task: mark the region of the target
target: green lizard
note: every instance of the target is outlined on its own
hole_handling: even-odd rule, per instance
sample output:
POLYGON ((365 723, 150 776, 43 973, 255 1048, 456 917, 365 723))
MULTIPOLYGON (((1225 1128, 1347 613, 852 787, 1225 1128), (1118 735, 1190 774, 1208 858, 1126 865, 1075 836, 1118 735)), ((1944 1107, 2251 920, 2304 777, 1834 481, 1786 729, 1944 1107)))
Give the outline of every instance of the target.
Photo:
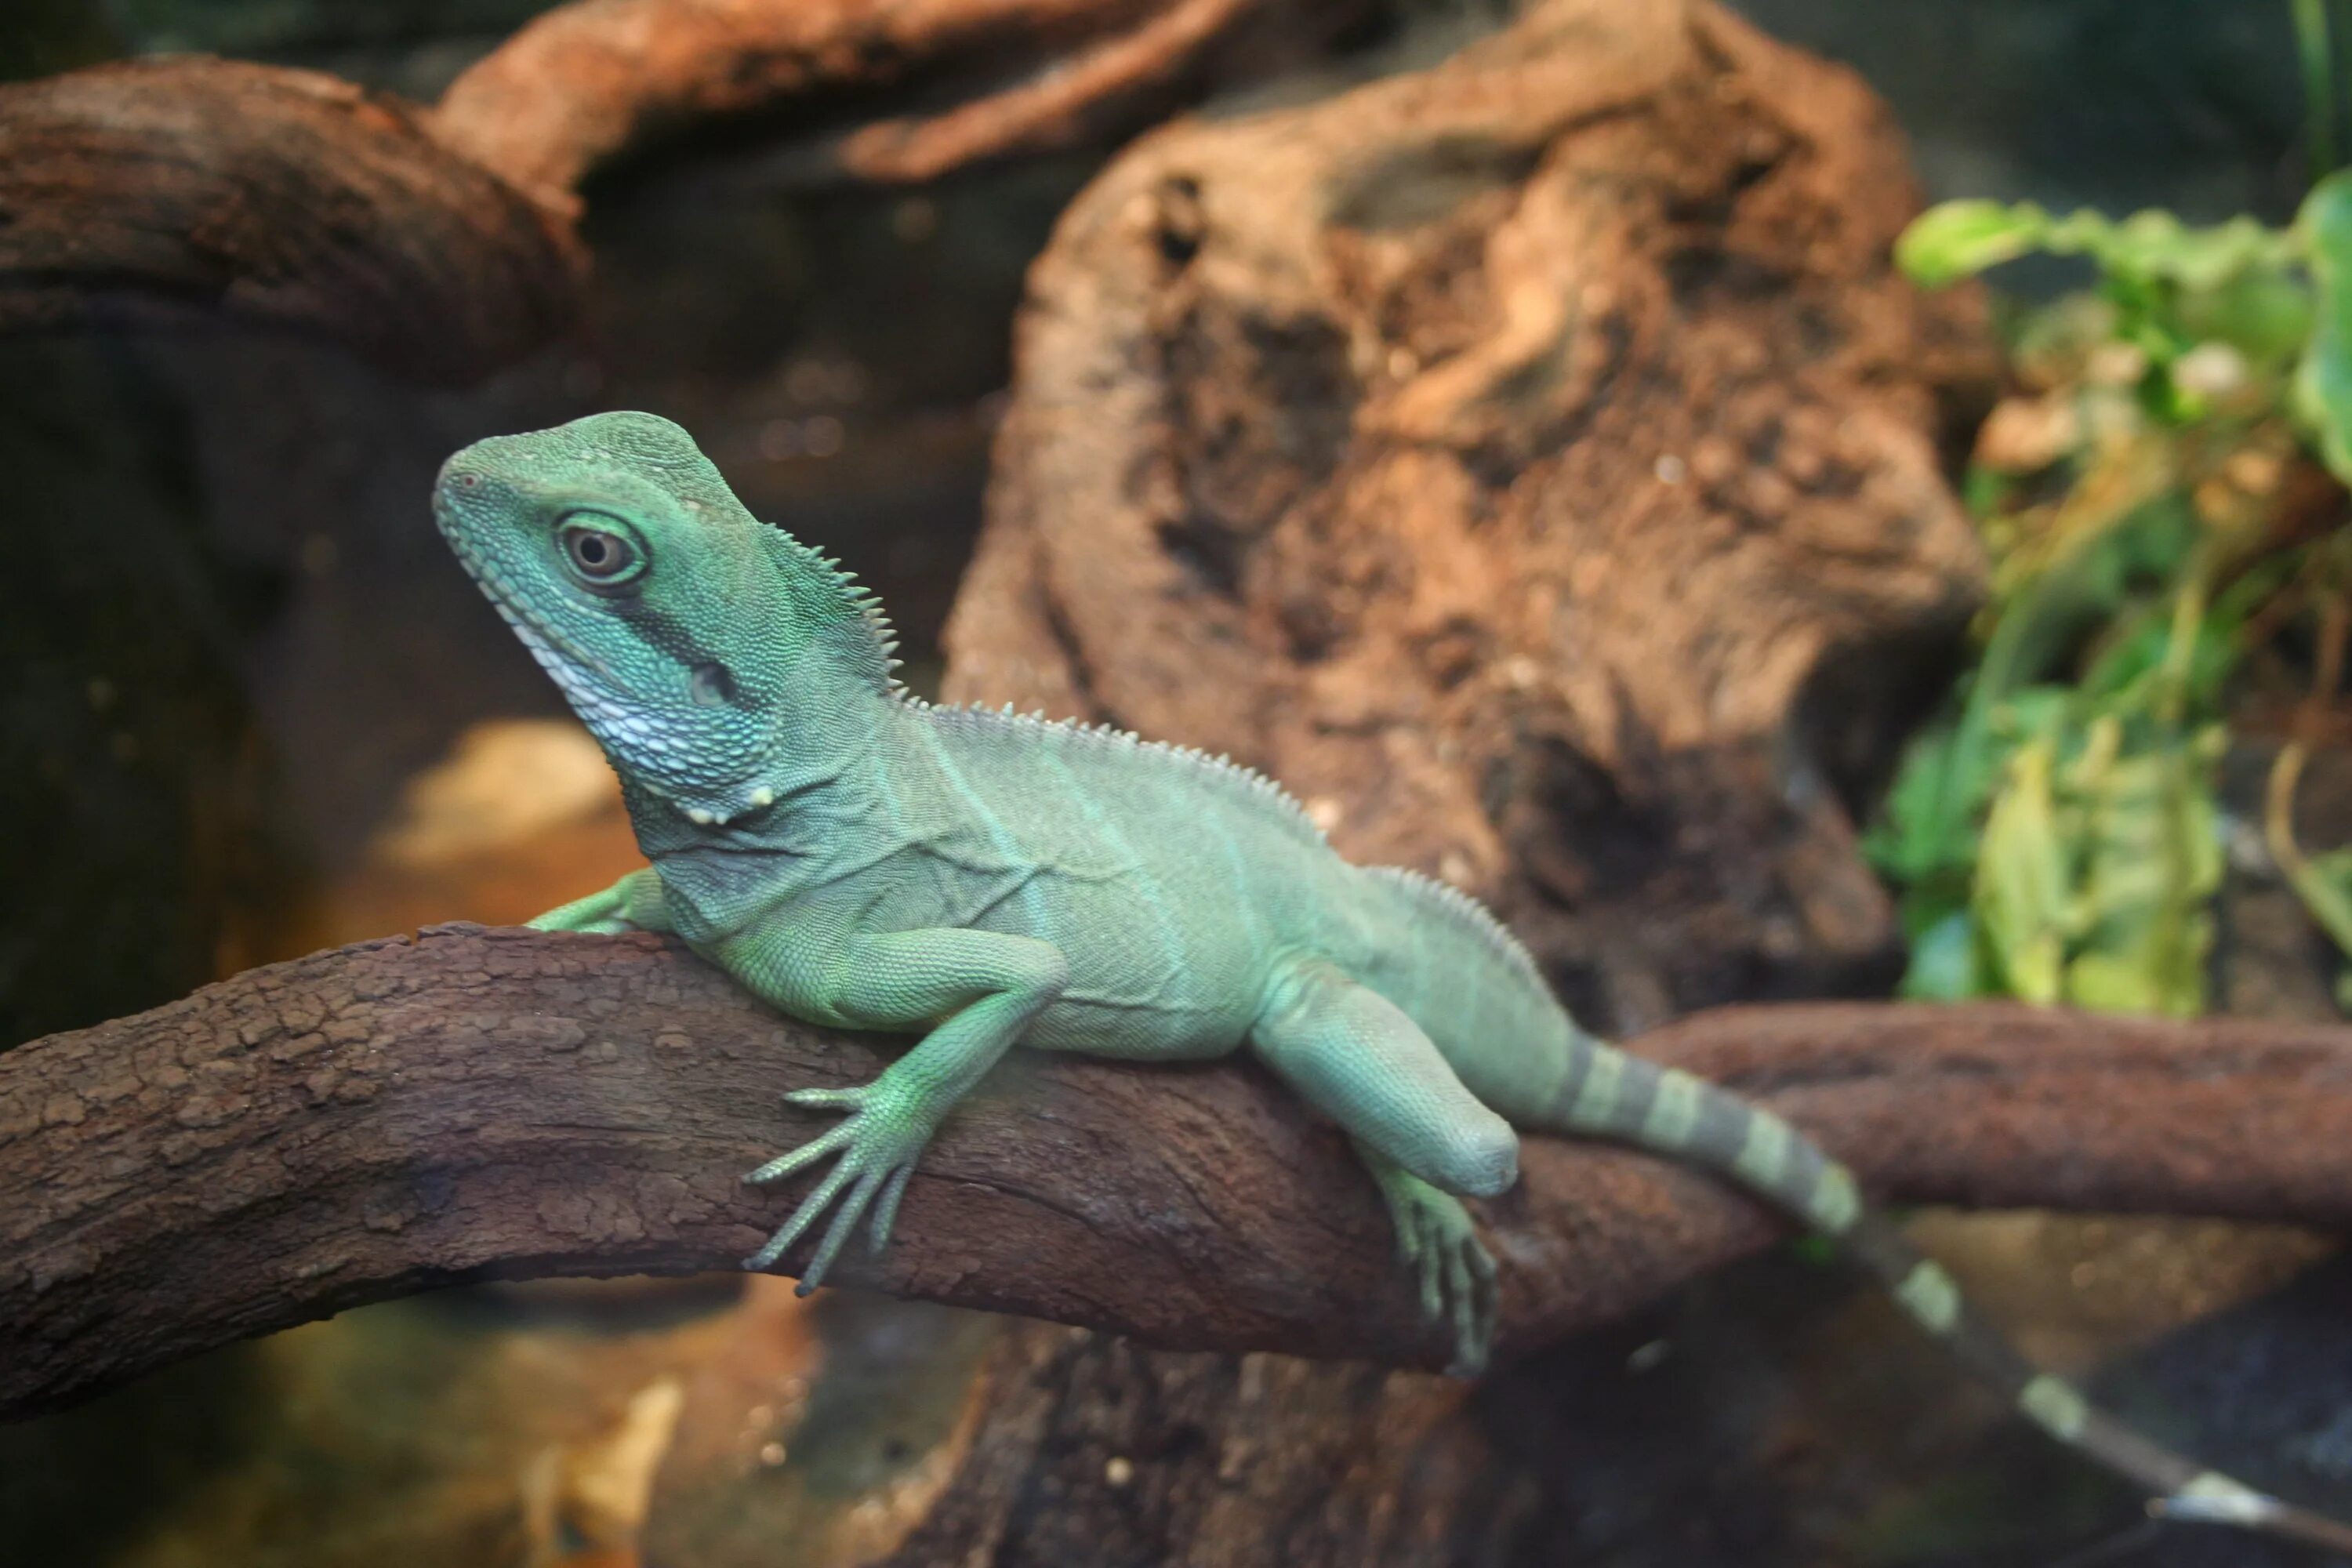
POLYGON ((810 1023, 910 1032, 921 1039, 867 1086, 785 1095, 847 1119, 745 1178, 769 1184, 838 1158, 747 1268, 770 1268, 832 1211, 801 1279, 814 1289, 862 1224, 874 1247, 884 1245, 910 1173, 941 1121, 1013 1045, 1139 1060, 1209 1059, 1244 1047, 1348 1132, 1386 1202, 1426 1313, 1450 1324, 1460 1371, 1482 1366, 1493 1328, 1495 1268, 1457 1194, 1493 1197, 1517 1180, 1516 1127, 1618 1140, 1717 1173, 1835 1240, 2042 1429, 2148 1489, 2162 1511, 2352 1548, 2352 1531, 2163 1450, 2027 1363, 1966 1309, 1950 1278, 1864 1203, 1852 1176, 1783 1121, 1685 1074, 1620 1051, 1582 1031, 1554 999, 1528 952, 1475 900, 1414 872, 1347 863, 1278 785, 1236 764, 1104 729, 924 703, 894 679, 893 639, 876 603, 835 563, 749 514, 683 430, 652 415, 614 413, 467 447, 444 467, 434 510, 457 554, 593 732, 617 773, 647 868, 532 922, 544 930, 671 931, 772 1005, 810 1023))

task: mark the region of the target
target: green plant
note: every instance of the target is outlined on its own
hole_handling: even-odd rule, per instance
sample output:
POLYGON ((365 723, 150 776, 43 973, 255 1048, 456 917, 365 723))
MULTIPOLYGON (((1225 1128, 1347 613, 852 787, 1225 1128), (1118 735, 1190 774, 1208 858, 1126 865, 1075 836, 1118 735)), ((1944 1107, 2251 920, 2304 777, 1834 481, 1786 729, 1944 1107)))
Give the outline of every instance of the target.
POLYGON ((2274 858, 2324 927, 2352 953, 2352 853, 2305 858, 2285 816, 2307 731, 2335 689, 2352 565, 2338 536, 2343 494, 2310 464, 2352 481, 2352 171, 2319 178, 2291 226, 2274 230, 2247 218, 2196 228, 2162 211, 2121 219, 1980 201, 1948 202, 1922 216, 1899 241, 1897 260, 1923 284, 1943 285, 2029 253, 2087 258, 2096 287, 2016 318, 2010 341, 2018 389, 1986 423, 1967 484, 1992 561, 1991 600, 1979 626, 1980 657, 1947 714, 1913 745, 1866 850, 1901 889, 1913 955, 1906 993, 1931 998, 1999 994, 2099 1007, 2190 1015, 2205 1006, 2211 900, 2222 873, 2215 781, 2233 677, 2285 626, 2315 611, 2325 647, 2301 729, 2281 756, 2267 827, 2274 858))

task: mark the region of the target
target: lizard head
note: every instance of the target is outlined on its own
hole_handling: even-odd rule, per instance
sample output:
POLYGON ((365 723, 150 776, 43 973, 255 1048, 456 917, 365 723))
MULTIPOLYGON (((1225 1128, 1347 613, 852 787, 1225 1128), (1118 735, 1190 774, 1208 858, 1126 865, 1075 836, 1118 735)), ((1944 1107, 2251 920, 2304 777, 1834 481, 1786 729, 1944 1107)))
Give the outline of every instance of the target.
POLYGON ((548 430, 484 439, 455 454, 443 468, 434 496, 435 518, 461 562, 557 684, 625 777, 673 803, 697 821, 723 821, 774 799, 778 781, 817 752, 850 742, 842 693, 890 690, 890 638, 875 605, 835 564, 746 511, 687 433, 668 421, 645 413, 595 415, 548 430))

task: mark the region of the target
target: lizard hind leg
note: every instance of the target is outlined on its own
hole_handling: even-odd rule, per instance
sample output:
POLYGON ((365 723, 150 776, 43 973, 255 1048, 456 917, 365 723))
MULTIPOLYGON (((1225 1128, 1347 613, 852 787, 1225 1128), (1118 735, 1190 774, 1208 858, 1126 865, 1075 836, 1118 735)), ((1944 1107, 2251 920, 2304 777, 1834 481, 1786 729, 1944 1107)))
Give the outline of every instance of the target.
POLYGON ((1324 961, 1301 957, 1279 965, 1250 1036, 1253 1049, 1292 1088, 1349 1131, 1379 1184, 1397 1228, 1399 1249, 1416 1275, 1424 1312, 1454 1331, 1454 1369, 1467 1373, 1484 1364, 1494 1326, 1494 1268, 1456 1194, 1495 1196, 1517 1180, 1517 1139, 1507 1122, 1469 1092, 1421 1027, 1395 1005, 1324 961))
POLYGON ((1399 1256, 1416 1279, 1425 1318, 1451 1325, 1456 1351, 1448 1373, 1474 1377, 1484 1370, 1492 1345, 1496 1314, 1496 1267, 1476 1233, 1474 1221, 1460 1200, 1429 1184, 1372 1149, 1359 1143, 1358 1152, 1378 1184, 1394 1227, 1399 1256))

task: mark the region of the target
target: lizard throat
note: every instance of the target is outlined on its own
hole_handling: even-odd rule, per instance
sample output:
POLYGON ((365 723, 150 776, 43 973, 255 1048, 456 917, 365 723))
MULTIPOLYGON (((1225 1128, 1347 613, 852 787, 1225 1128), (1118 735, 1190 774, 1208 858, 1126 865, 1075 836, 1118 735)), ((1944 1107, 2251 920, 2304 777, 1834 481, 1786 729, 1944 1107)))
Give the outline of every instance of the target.
POLYGON ((444 528, 462 565, 595 738, 615 769, 699 826, 722 825, 773 803, 779 792, 753 777, 716 777, 708 739, 692 717, 633 701, 614 688, 609 666, 521 603, 494 563, 480 558, 446 521, 444 528))

